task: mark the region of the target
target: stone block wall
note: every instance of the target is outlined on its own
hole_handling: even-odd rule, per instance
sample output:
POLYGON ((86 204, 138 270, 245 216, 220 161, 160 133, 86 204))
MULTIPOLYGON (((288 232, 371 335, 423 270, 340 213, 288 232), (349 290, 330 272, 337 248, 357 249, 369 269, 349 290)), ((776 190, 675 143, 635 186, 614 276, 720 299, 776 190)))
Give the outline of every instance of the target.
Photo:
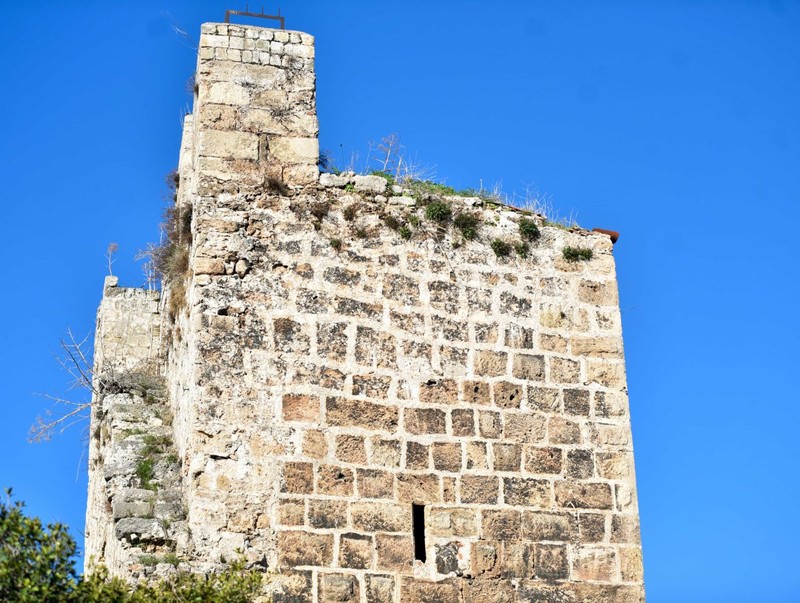
POLYGON ((195 112, 186 119, 177 205, 191 208, 192 238, 185 307, 164 330, 165 376, 188 535, 173 546, 182 564, 206 569, 243 555, 249 564, 275 573, 271 596, 278 602, 634 602, 643 600, 641 554, 621 328, 612 246, 606 235, 545 225, 543 218, 478 198, 450 197, 415 185, 390 185, 380 176, 318 174, 312 40, 307 34, 228 25, 204 25, 199 54, 195 112), (477 238, 467 241, 453 224, 428 220, 425 207, 433 201, 477 218, 477 238), (521 218, 538 221, 542 233, 526 252, 496 256, 491 241, 519 242, 521 218), (561 253, 565 246, 590 248, 594 255, 589 262, 568 262, 561 253))

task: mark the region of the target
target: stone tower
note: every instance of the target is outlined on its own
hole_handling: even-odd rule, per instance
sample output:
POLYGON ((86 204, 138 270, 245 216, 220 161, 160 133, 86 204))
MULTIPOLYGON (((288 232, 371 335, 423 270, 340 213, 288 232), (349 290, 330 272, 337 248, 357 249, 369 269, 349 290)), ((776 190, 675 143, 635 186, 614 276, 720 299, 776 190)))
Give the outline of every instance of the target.
POLYGON ((604 234, 545 225, 541 216, 423 183, 394 184, 379 176, 319 174, 313 38, 304 33, 235 25, 205 24, 200 38, 194 110, 186 119, 179 164, 174 227, 163 294, 119 287, 109 279, 98 314, 86 556, 124 577, 157 576, 178 567, 210 572, 243 555, 249 565, 275 573, 270 592, 275 602, 449 603, 636 602, 644 601, 638 515, 619 308, 611 240, 604 234), (567 261, 566 247, 592 251, 590 260, 567 261))

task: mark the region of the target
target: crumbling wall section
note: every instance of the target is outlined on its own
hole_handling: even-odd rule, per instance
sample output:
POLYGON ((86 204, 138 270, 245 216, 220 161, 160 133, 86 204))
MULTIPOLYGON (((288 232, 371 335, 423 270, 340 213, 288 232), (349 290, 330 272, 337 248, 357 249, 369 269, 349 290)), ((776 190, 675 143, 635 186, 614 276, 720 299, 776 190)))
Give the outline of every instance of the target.
POLYGON ((172 415, 166 400, 161 352, 161 316, 158 292, 118 287, 116 277, 107 277, 98 314, 95 340, 90 450, 89 455, 89 496, 86 527, 86 568, 89 572, 95 564, 105 565, 113 575, 134 578, 163 573, 180 563, 179 551, 186 548, 185 505, 172 428, 172 415))

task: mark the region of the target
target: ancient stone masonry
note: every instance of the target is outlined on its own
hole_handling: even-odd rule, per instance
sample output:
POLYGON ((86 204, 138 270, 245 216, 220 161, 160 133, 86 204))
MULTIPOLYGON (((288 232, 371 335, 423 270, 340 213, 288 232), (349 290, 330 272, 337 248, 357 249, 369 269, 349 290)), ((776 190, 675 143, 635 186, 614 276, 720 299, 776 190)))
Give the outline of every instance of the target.
MULTIPOLYGON (((381 176, 319 174, 313 38, 305 33, 206 23, 200 41, 194 111, 186 120, 179 167, 178 207, 191 210, 190 268, 180 291, 167 285, 159 306, 150 293, 107 286, 98 319, 98 341, 129 324, 137 333, 119 335, 134 363, 155 359, 163 390, 149 397, 131 386, 96 402, 86 549, 118 575, 134 577, 169 571, 173 565, 207 572, 243 555, 248 564, 275 574, 270 587, 274 602, 450 603, 635 602, 644 601, 638 515, 619 308, 611 243, 606 235, 545 225, 542 218, 479 198, 442 195, 436 188, 390 183, 381 176), (520 254, 496 255, 493 240, 518 241, 521 219, 536 220, 542 235, 520 254), (467 240, 448 221, 429 220, 431 202, 476 218, 477 237, 467 240), (153 453, 153 474, 142 484, 141 455, 148 445, 130 415, 161 443, 153 453), (568 246, 592 249, 592 260, 569 262, 561 253, 568 246), (160 342, 156 349, 142 345, 144 331, 160 342)), ((101 354, 95 372, 105 371, 101 354)))

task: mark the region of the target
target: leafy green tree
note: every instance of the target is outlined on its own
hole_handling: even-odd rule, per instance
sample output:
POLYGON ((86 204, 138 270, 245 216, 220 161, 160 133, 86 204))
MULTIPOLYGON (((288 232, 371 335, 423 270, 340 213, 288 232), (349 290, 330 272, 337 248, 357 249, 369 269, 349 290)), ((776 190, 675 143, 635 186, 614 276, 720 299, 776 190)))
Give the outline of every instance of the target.
POLYGON ((64 525, 56 523, 44 526, 38 518, 26 516, 23 511, 24 505, 21 501, 11 502, 11 489, 6 489, 6 501, 0 501, 0 600, 24 603, 46 603, 63 601, 73 593, 77 583, 73 558, 76 551, 75 543, 64 525))
POLYGON ((7 489, 5 501, 0 501, 0 600, 4 603, 250 603, 261 593, 263 574, 246 570, 242 563, 236 563, 224 572, 207 575, 178 572, 158 582, 143 582, 132 585, 118 578, 109 578, 106 568, 100 567, 87 577, 77 576, 74 566, 75 543, 63 524, 43 525, 38 518, 25 516, 23 502, 11 502, 11 490, 7 489))

